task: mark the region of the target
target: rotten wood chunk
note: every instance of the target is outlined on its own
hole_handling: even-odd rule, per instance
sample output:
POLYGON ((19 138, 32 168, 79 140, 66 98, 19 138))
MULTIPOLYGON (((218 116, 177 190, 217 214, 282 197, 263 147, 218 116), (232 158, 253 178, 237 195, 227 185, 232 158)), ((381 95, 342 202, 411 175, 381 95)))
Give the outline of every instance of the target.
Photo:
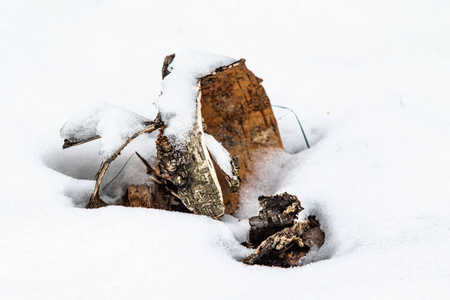
POLYGON ((153 180, 153 186, 145 185, 129 185, 126 195, 122 199, 121 205, 133 207, 142 207, 160 209, 171 211, 185 212, 190 213, 190 212, 182 203, 177 194, 176 186, 169 180, 162 177, 158 167, 155 169, 151 167, 150 163, 146 160, 136 151, 136 154, 146 167, 148 176, 153 180))
POLYGON ((309 217, 307 220, 295 222, 293 226, 285 228, 278 232, 270 236, 261 243, 255 251, 255 252, 243 260, 243 263, 251 265, 257 264, 262 265, 282 267, 293 267, 309 252, 312 247, 316 246, 320 248, 324 244, 325 235, 321 229, 318 221, 316 221, 314 217, 309 217))
POLYGON ((255 264, 284 267, 291 267, 296 265, 309 251, 314 246, 320 247, 323 245, 325 236, 318 221, 312 216, 303 221, 296 221, 299 212, 303 210, 300 202, 296 196, 284 192, 283 194, 270 196, 262 196, 258 198, 261 209, 258 216, 253 217, 249 219, 250 226, 249 241, 251 247, 257 247, 254 253, 243 260, 244 263, 252 265, 255 264))
POLYGON ((127 188, 127 192, 122 198, 121 205, 128 207, 142 207, 147 208, 160 209, 169 211, 190 212, 183 204, 172 196, 161 184, 155 184, 151 186, 147 185, 131 185, 127 188))
POLYGON ((306 255, 307 251, 301 237, 305 228, 309 225, 308 221, 296 222, 292 227, 285 228, 278 232, 270 236, 259 245, 255 252, 243 260, 244 263, 252 265, 256 264, 285 267, 289 267, 293 265, 302 257, 306 255))
POLYGON ((251 227, 249 235, 249 241, 255 248, 264 240, 271 235, 287 227, 292 226, 297 218, 299 212, 303 210, 300 202, 296 196, 284 192, 283 194, 270 196, 260 196, 258 199, 261 209, 258 216, 255 216, 249 219, 250 225, 251 227))
POLYGON ((154 206, 160 206, 161 209, 166 209, 170 208, 169 203, 157 203, 156 205, 153 196, 153 188, 148 185, 132 185, 127 188, 127 193, 122 199, 122 205, 130 207, 137 207, 154 208, 158 208, 154 206))

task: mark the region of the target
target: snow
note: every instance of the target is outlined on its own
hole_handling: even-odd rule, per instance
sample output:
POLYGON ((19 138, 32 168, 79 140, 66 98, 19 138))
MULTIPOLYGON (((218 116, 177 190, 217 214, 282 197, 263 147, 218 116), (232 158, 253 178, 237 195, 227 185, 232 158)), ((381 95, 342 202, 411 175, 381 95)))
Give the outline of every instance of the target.
POLYGON ((155 101, 155 105, 160 113, 163 121, 166 126, 165 130, 165 134, 175 146, 183 145, 196 123, 197 101, 199 90, 198 79, 211 73, 219 67, 231 64, 237 59, 211 54, 196 50, 191 50, 176 55, 168 69, 171 73, 165 77, 162 83, 161 96, 155 101))
MULTIPOLYGON (((0 299, 304 299, 447 299, 450 294, 450 259, 447 252, 450 242, 450 161, 447 154, 450 147, 450 36, 449 1, 390 0, 372 1, 204 1, 200 0, 152 2, 136 1, 10 1, 0 3, 0 134, 2 138, 0 187, 0 299), (152 101, 160 102, 161 63, 167 53, 181 54, 192 48, 247 59, 247 67, 264 80, 263 84, 273 104, 288 106, 298 114, 312 148, 307 149, 294 115, 275 109, 287 152, 267 153, 257 164, 258 171, 242 187, 242 206, 234 216, 225 216, 222 222, 199 216, 155 210, 114 206, 95 210, 81 209, 94 186, 93 178, 101 161, 101 139, 62 151, 59 129, 77 111, 101 101, 126 108, 152 121, 156 114, 152 101), (300 268, 284 269, 244 265, 238 261, 250 252, 241 245, 248 227, 247 218, 258 213, 257 196, 285 192, 296 194, 304 207, 300 219, 315 213, 326 233, 325 246, 307 256, 300 268)), ((131 158, 115 181, 120 187, 102 190, 112 204, 117 200, 127 182, 145 183, 145 168, 133 152, 137 151, 153 164, 155 135, 143 135, 130 144, 110 167, 103 182, 107 184, 131 158)), ((182 112, 189 105, 169 108, 182 112)), ((184 99, 192 104, 192 94, 184 99)), ((214 56, 206 64, 217 62, 214 56)))
POLYGON ((213 157, 215 161, 222 171, 224 171, 228 176, 232 177, 233 175, 231 163, 232 158, 231 157, 228 151, 223 147, 221 143, 217 141, 214 137, 206 133, 204 133, 206 144, 209 151, 213 157))
POLYGON ((91 106, 83 108, 72 116, 63 126, 60 131, 60 134, 63 139, 74 140, 85 140, 97 136, 101 136, 100 148, 99 153, 105 160, 114 154, 129 139, 135 134, 145 129, 145 122, 151 121, 150 120, 123 108, 118 107, 102 102, 96 102, 91 106))

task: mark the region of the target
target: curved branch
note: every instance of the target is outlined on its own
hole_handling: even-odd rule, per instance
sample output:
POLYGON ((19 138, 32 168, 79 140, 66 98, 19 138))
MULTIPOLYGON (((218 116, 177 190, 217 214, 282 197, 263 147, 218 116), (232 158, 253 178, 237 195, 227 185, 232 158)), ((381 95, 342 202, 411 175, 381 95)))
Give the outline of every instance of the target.
POLYGON ((102 207, 108 205, 104 201, 100 199, 99 195, 100 185, 103 178, 109 166, 117 157, 124 148, 133 140, 139 136, 144 133, 150 133, 154 131, 163 126, 162 122, 158 117, 155 121, 150 123, 148 127, 141 131, 136 133, 130 138, 112 155, 102 162, 97 173, 95 177, 96 181, 95 188, 93 193, 86 207, 87 208, 97 208, 102 207))

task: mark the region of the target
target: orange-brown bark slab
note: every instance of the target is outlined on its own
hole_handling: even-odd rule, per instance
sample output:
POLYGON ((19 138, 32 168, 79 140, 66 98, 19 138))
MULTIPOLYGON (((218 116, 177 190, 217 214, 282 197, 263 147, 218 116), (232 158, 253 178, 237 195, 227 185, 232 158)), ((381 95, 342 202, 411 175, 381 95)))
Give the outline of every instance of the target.
MULTIPOLYGON (((270 148, 283 148, 276 121, 268 98, 261 84, 262 80, 249 71, 245 65, 246 60, 242 59, 229 66, 221 67, 211 74, 200 79, 201 97, 201 112, 206 128, 205 132, 215 137, 229 152, 233 157, 237 158, 240 168, 239 175, 243 183, 251 172, 251 162, 257 159, 260 150, 270 148)), ((238 207, 239 193, 231 193, 228 187, 224 176, 219 176, 219 181, 221 185, 227 213, 233 213, 238 207)))

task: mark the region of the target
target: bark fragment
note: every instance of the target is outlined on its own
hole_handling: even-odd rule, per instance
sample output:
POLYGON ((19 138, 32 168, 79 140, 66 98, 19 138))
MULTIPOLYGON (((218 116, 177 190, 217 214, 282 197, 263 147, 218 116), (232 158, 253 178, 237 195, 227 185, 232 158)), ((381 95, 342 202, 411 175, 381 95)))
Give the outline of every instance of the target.
POLYGON ((289 267, 293 265, 302 257, 307 253, 309 249, 304 249, 306 248, 301 237, 305 229, 310 225, 308 221, 296 222, 292 227, 285 228, 270 236, 261 243, 255 251, 255 252, 243 260, 244 263, 252 265, 256 264, 285 267, 289 267))
POLYGON ((298 213, 304 209, 296 196, 285 193, 283 194, 271 196, 260 196, 258 199, 261 209, 258 216, 250 217, 249 222, 251 227, 249 235, 249 242, 255 247, 259 245, 264 240, 271 235, 287 227, 292 226, 297 218, 298 213))
POLYGON ((150 186, 146 185, 132 185, 128 187, 126 195, 122 199, 122 205, 126 206, 151 208, 191 213, 183 204, 177 192, 176 186, 169 180, 162 177, 158 167, 155 169, 151 167, 150 163, 143 158, 137 151, 136 154, 146 167, 148 176, 153 180, 153 185, 150 186))
POLYGON ((296 221, 298 213, 303 210, 296 196, 285 193, 284 194, 272 196, 262 196, 258 199, 262 208, 258 216, 253 217, 249 220, 251 227, 249 235, 250 246, 257 247, 254 253, 243 260, 244 264, 256 264, 283 267, 291 267, 296 265, 309 251, 314 246, 320 247, 323 245, 325 236, 318 221, 312 215, 306 220, 300 221, 296 221))
MULTIPOLYGON (((216 69, 213 73, 200 78, 201 98, 201 112, 206 133, 211 135, 224 146, 239 165, 239 176, 244 183, 251 171, 252 161, 256 161, 261 150, 269 148, 283 148, 277 124, 269 100, 261 83, 262 79, 255 76, 245 65, 245 60, 241 59, 233 64, 216 69)), ((219 173, 218 178, 221 186, 227 213, 232 213, 239 207, 239 193, 235 193, 229 188, 226 178, 219 173)))

